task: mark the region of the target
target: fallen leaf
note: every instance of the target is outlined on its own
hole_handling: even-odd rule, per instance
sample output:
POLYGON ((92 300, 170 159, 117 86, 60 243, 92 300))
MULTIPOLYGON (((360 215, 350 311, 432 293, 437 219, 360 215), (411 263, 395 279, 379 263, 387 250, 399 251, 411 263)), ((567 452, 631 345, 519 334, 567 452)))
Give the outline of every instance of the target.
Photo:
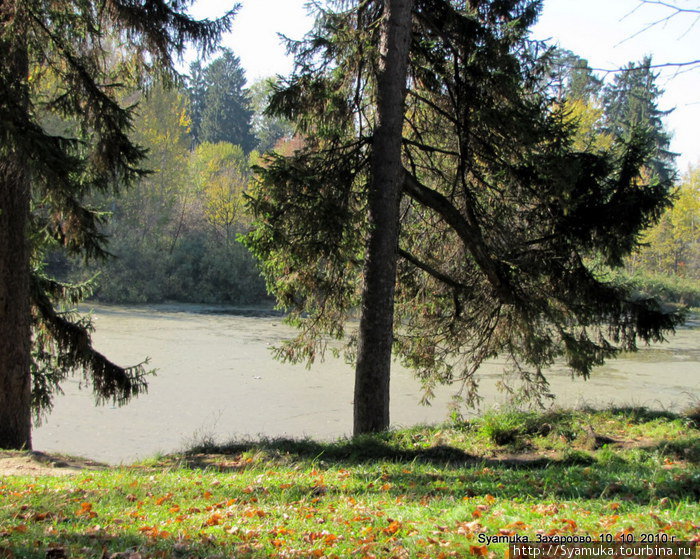
POLYGON ((382 532, 388 535, 392 535, 396 533, 399 529, 401 525, 399 521, 391 521, 388 527, 383 529, 382 532))

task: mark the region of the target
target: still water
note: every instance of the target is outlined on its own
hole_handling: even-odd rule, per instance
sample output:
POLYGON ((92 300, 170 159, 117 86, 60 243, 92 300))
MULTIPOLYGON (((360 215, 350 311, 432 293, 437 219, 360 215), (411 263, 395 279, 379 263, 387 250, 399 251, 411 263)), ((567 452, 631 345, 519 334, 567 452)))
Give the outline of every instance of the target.
MULTIPOLYGON (((353 369, 341 360, 329 359, 310 368, 279 363, 273 359, 269 349, 294 333, 274 313, 259 311, 228 313, 199 306, 175 305, 150 307, 95 307, 95 347, 120 365, 132 365, 150 356, 150 365, 159 371, 149 381, 149 393, 120 408, 108 405, 95 408, 90 391, 79 389, 79 378, 64 383, 65 394, 56 398, 53 414, 33 432, 35 449, 79 455, 111 463, 126 462, 180 449, 204 437, 213 437, 217 442, 260 436, 282 436, 330 439, 350 434, 352 425, 353 369)), ((628 354, 595 370, 589 380, 574 379, 564 368, 555 368, 547 374, 559 405, 640 405, 679 411, 700 398, 700 323, 696 316, 666 344, 643 347, 638 353, 628 354)), ((445 421, 454 387, 440 389, 430 407, 420 405, 420 386, 410 373, 396 365, 392 375, 391 412, 393 426, 445 421)), ((490 361, 480 372, 483 408, 492 407, 506 398, 494 388, 501 375, 502 363, 490 361)))

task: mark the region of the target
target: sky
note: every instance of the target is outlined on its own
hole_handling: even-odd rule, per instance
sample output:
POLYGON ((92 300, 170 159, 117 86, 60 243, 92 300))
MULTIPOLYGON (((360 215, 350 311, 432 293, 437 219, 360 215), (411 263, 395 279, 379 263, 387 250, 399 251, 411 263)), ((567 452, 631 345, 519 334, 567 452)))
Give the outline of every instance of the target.
MULTIPOLYGON (((674 12, 656 3, 643 3, 639 0, 544 0, 542 15, 532 31, 532 38, 542 39, 570 50, 587 60, 592 68, 616 69, 632 61, 639 61, 646 55, 652 55, 654 64, 700 60, 700 20, 689 14, 679 14, 662 23, 649 26, 674 12)), ((292 60, 287 55, 278 33, 296 39, 300 38, 312 27, 313 19, 307 15, 306 0, 240 0, 241 6, 231 32, 224 37, 223 45, 232 49, 240 58, 249 81, 277 74, 287 75, 292 69, 292 60)), ((674 109, 665 119, 667 129, 673 134, 671 149, 680 154, 677 160, 679 171, 684 172, 690 164, 700 165, 700 64, 691 68, 662 68, 657 83, 665 91, 658 106, 663 110, 674 109)), ((230 6, 220 0, 198 0, 190 11, 196 17, 217 17, 230 6)), ((698 8, 698 0, 675 0, 677 6, 698 8)), ((614 74, 606 74, 610 80, 614 74)))

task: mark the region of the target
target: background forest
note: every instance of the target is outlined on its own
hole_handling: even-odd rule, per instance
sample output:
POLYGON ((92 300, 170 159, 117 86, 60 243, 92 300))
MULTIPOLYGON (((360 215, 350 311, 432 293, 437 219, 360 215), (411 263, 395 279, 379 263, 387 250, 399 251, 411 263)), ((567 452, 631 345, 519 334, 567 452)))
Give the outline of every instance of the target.
MULTIPOLYGON (((49 251, 46 257, 47 272, 65 281, 93 281, 96 300, 112 303, 154 303, 168 301, 201 303, 255 304, 271 302, 253 256, 237 239, 251 228, 251 218, 244 195, 255 177, 252 167, 264 163, 263 153, 272 150, 288 155, 302 142, 288 121, 264 114, 267 102, 275 86, 275 77, 248 84, 239 60, 231 50, 223 48, 218 57, 206 63, 196 61, 190 65, 189 73, 173 88, 154 83, 147 92, 124 101, 138 104, 133 138, 149 152, 144 166, 151 171, 132 188, 119 194, 100 193, 92 202, 111 217, 103 232, 109 239, 108 249, 114 258, 88 263, 49 251)), ((700 166, 678 172, 663 119, 670 111, 657 106, 661 93, 650 57, 635 63, 611 77, 597 75, 582 58, 569 51, 558 50, 553 54, 549 82, 542 85, 567 108, 568 119, 578 127, 577 148, 604 147, 639 124, 653 129, 656 150, 648 171, 676 178, 677 190, 674 204, 640 240, 640 248, 628 261, 621 279, 631 282, 640 293, 694 306, 700 306, 700 166)))

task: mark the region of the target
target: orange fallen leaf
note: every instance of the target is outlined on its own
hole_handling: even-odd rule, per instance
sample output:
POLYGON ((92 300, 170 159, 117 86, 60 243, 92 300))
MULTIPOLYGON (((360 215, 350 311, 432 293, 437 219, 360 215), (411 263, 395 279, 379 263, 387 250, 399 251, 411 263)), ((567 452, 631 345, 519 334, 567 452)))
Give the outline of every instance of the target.
POLYGON ((323 535, 323 534, 319 532, 308 532, 310 533, 305 533, 302 538, 306 543, 313 543, 317 540, 324 536, 323 535))
POLYGON ((476 546, 472 545, 469 549, 471 554, 480 557, 484 557, 486 556, 488 552, 488 548, 486 545, 482 546, 476 546))
POLYGON ((161 497, 156 500, 156 505, 161 505, 172 498, 172 493, 167 493, 166 495, 161 497))
POLYGON ((263 510, 259 509, 251 509, 253 510, 248 510, 243 513, 245 517, 251 518, 256 517, 263 518, 268 515, 263 510))
POLYGON ((80 509, 76 512, 76 516, 85 516, 89 518, 94 518, 98 515, 92 510, 93 504, 88 502, 82 502, 80 509))
POLYGON ((382 532, 388 535, 392 535, 396 533, 399 529, 401 525, 400 522, 396 521, 391 521, 388 527, 383 529, 382 532))

